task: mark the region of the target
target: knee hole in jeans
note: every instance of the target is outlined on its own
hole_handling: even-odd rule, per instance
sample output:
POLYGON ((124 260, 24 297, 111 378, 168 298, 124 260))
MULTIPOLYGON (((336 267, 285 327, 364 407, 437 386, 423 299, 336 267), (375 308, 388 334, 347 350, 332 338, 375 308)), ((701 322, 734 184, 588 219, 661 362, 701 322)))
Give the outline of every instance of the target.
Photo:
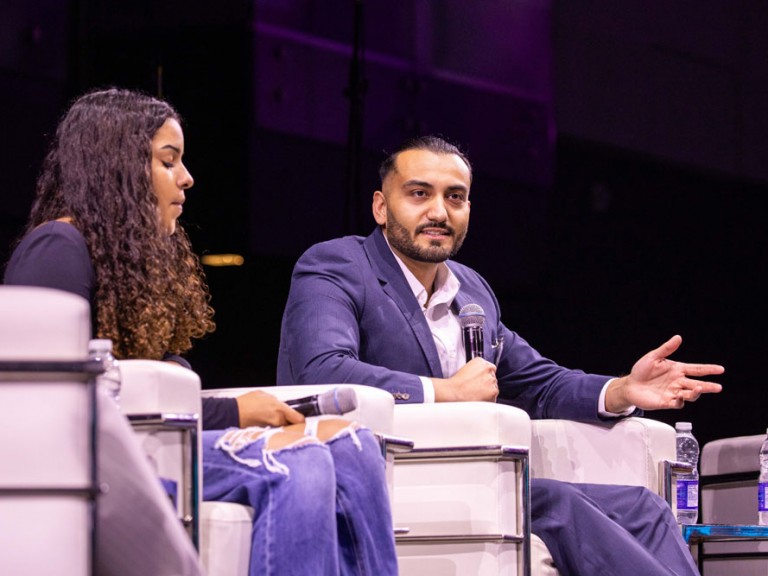
POLYGON ((349 428, 358 429, 359 425, 355 422, 342 419, 334 419, 330 420, 323 420, 318 423, 318 428, 317 437, 323 441, 327 441, 331 439, 340 432, 349 428))
POLYGON ((270 450, 277 450, 291 446, 307 443, 313 441, 311 438, 307 437, 300 433, 281 431, 273 434, 268 438, 266 448, 270 450))

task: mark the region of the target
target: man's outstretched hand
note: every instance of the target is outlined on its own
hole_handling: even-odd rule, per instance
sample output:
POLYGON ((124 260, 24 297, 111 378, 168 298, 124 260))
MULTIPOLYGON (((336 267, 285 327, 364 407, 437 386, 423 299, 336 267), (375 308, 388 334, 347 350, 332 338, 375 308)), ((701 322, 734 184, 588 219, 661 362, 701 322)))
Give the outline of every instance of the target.
POLYGON ((605 398, 605 407, 608 412, 621 413, 633 406, 647 410, 681 408, 686 401, 691 402, 697 400, 702 393, 719 393, 723 387, 719 384, 690 378, 722 374, 725 367, 712 364, 691 364, 673 361, 667 358, 678 349, 683 339, 677 334, 658 348, 647 353, 634 364, 630 375, 615 379, 609 386, 605 398))

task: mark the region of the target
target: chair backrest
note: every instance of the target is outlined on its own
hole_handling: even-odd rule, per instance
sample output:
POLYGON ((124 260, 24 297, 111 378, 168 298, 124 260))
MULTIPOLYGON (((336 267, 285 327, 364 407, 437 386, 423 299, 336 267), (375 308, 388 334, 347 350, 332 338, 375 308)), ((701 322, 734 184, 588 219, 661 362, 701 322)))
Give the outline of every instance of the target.
POLYGON ((757 506, 757 481, 759 470, 759 453, 765 434, 743 436, 720 439, 706 443, 702 448, 700 469, 702 480, 707 479, 707 484, 702 483, 701 493, 702 501, 701 509, 702 515, 701 521, 714 524, 757 524, 758 519, 757 506), (719 477, 720 482, 713 482, 714 477, 719 477))
MULTIPOLYGON (((84 495, 92 480, 90 395, 86 376, 63 373, 38 374, 3 371, 0 375, 0 403, 3 413, 0 423, 0 460, 3 470, 0 478, 0 523, 0 574, 40 574, 50 572, 54 558, 58 574, 82 575, 89 572, 91 559, 91 504, 89 496, 84 495)), ((90 328, 90 311, 88 302, 79 296, 49 288, 0 286, 0 362, 81 362, 86 359, 90 328)))
POLYGON ((0 358, 7 360, 83 360, 87 353, 87 345, 91 335, 90 318, 90 307, 86 300, 74 294, 49 288, 16 286, 0 286, 0 358))
POLYGON ((524 411, 507 405, 485 402, 441 403, 396 405, 394 412, 394 435, 414 440, 414 451, 395 456, 393 517, 396 529, 402 533, 396 537, 400 576, 417 576, 423 574, 471 574, 481 576, 503 574, 526 574, 530 529, 528 522, 528 450, 531 439, 531 420, 524 411))

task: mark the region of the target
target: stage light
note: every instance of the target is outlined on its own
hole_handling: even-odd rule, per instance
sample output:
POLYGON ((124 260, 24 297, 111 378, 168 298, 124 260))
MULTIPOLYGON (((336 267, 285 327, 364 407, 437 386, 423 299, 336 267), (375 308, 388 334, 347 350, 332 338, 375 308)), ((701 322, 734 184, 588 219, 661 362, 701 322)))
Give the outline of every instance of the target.
POLYGON ((201 263, 208 266, 240 266, 244 264, 244 257, 238 254, 209 254, 201 256, 201 263))

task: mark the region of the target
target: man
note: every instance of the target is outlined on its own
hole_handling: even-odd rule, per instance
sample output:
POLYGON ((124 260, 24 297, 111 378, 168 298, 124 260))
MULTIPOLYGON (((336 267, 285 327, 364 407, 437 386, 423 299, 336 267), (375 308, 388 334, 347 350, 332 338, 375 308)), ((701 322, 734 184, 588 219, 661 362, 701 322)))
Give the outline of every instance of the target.
MULTIPOLYGON (((720 392, 720 385, 689 378, 723 373, 722 366, 678 363, 667 359, 682 343, 679 335, 639 359, 628 376, 613 378, 566 369, 539 355, 528 343, 501 323, 498 303, 488 284, 474 271, 449 259, 457 253, 467 233, 470 209, 471 165, 456 147, 435 136, 411 140, 383 162, 380 171, 382 189, 373 194, 373 215, 379 227, 367 238, 345 237, 313 246, 297 262, 283 319, 278 367, 278 384, 347 382, 371 385, 390 391, 399 402, 498 401, 525 409, 532 418, 565 418, 593 422, 638 413, 638 409, 678 408, 708 392, 720 392), (457 312, 469 302, 481 306, 485 314, 484 331, 485 357, 466 362, 457 312)), ((545 541, 561 574, 698 574, 670 510, 657 496, 642 488, 569 484, 555 481, 532 480, 532 531, 545 541)))

